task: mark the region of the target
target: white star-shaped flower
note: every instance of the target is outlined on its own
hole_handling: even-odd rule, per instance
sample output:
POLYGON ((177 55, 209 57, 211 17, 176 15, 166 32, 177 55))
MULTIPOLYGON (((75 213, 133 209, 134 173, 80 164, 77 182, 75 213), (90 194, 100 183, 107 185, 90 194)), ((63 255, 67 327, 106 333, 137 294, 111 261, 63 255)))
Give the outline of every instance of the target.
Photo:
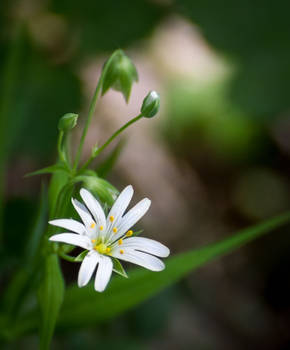
POLYGON ((104 291, 110 279, 113 269, 113 263, 111 257, 119 259, 139 265, 153 271, 160 271, 165 268, 164 263, 156 257, 167 257, 170 252, 168 248, 162 244, 154 240, 142 237, 133 236, 133 231, 131 229, 144 215, 150 207, 151 201, 147 198, 143 199, 125 214, 124 214, 133 196, 133 189, 130 184, 122 191, 112 207, 106 219, 106 217, 102 207, 93 195, 85 189, 81 189, 80 193, 85 205, 72 198, 72 203, 79 215, 83 223, 77 221, 72 219, 60 219, 49 221, 50 224, 69 230, 71 232, 58 234, 51 236, 49 240, 65 243, 83 248, 89 251, 82 262, 78 276, 78 284, 80 288, 88 283, 97 267, 97 270, 94 284, 95 290, 100 292, 104 291))

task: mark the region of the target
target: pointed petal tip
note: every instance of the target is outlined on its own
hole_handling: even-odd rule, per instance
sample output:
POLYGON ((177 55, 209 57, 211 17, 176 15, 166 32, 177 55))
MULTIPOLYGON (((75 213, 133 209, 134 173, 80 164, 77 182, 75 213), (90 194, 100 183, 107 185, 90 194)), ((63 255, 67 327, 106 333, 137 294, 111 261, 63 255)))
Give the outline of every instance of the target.
POLYGON ((50 239, 48 240, 53 241, 57 241, 57 237, 54 237, 57 235, 54 235, 48 238, 50 239))
POLYGON ((124 188, 123 192, 124 191, 127 190, 125 191, 129 191, 133 192, 134 190, 132 185, 130 185, 132 184, 128 185, 124 188))

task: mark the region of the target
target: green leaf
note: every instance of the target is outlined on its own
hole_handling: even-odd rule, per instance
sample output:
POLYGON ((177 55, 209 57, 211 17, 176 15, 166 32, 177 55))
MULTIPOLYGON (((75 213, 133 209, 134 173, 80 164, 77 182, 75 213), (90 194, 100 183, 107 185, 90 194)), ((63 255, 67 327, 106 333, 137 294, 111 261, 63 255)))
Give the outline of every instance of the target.
POLYGON ((111 171, 119 157, 121 152, 123 149, 125 143, 124 139, 121 139, 118 143, 116 147, 114 149, 104 161, 98 166, 96 170, 98 174, 98 176, 103 177, 103 178, 111 171))
POLYGON ((27 177, 44 174, 50 174, 58 172, 68 172, 66 167, 62 164, 58 163, 59 164, 56 164, 40 169, 33 172, 31 172, 25 175, 25 177, 27 177))
POLYGON ((29 292, 30 292, 34 285, 33 280, 37 279, 37 275, 36 268, 37 270, 40 249, 39 248, 42 236, 45 230, 47 223, 47 191, 43 185, 39 207, 31 233, 25 245, 25 259, 12 277, 10 282, 2 298, 3 307, 8 311, 15 316, 21 311, 21 306, 24 302, 29 292))
POLYGON ((44 274, 43 279, 39 288, 38 295, 38 299, 40 307, 41 314, 40 335, 40 349, 42 350, 49 349, 50 344, 59 312, 61 306, 63 301, 64 293, 64 282, 60 268, 58 258, 56 254, 51 254, 46 257, 44 274))
POLYGON ((35 221, 34 225, 29 238, 27 241, 26 250, 26 258, 30 267, 33 259, 39 254, 39 248, 42 237, 45 231, 47 225, 48 207, 48 195, 46 187, 42 184, 41 196, 35 221))
POLYGON ((76 257, 74 259, 75 262, 82 262, 86 255, 87 255, 88 251, 89 250, 85 250, 82 252, 76 257))
POLYGON ((128 278, 128 276, 121 263, 118 259, 111 257, 113 261, 113 271, 122 276, 123 277, 128 278))
POLYGON ((100 294, 96 293, 91 285, 80 290, 76 285, 67 290, 64 303, 58 324, 62 327, 74 327, 87 326, 116 316, 122 312, 149 298, 163 289, 176 282, 199 267, 202 266, 212 260, 225 255, 235 250, 253 240, 290 221, 290 212, 252 227, 246 229, 228 238, 200 249, 191 251, 173 256, 165 261, 166 269, 161 272, 153 272, 139 268, 135 269, 129 273, 129 279, 115 277, 104 293, 100 294))
MULTIPOLYGON (((76 285, 66 290, 64 301, 57 324, 62 329, 66 328, 70 330, 74 327, 85 327, 105 320, 114 317, 151 297, 167 287, 175 283, 179 280, 199 267, 217 258, 228 254, 259 237, 269 232, 290 222, 290 213, 286 213, 257 225, 243 230, 219 242, 211 244, 200 249, 190 251, 171 257, 165 261, 166 265, 166 269, 161 272, 152 272, 142 268, 136 268, 129 273, 129 278, 127 279, 115 276, 105 291, 101 294, 94 291, 92 284, 86 287, 80 289, 76 285)), ((15 323, 9 330, 11 336, 17 337, 36 328, 37 324, 37 318, 32 310, 29 315, 15 323)))

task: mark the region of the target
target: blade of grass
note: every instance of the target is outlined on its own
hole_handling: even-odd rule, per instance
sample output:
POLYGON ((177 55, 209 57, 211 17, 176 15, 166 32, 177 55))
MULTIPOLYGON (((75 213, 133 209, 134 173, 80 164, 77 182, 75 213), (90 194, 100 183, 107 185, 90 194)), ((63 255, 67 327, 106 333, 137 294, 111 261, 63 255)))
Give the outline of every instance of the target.
MULTIPOLYGON (((290 214, 289 212, 238 232, 227 238, 199 249, 190 251, 173 256, 166 260, 166 269, 161 272, 153 272, 139 268, 130 271, 128 280, 118 276, 114 277, 111 283, 105 292, 100 294, 94 291, 92 284, 84 288, 79 289, 76 285, 67 289, 65 295, 64 302, 60 312, 57 324, 58 328, 70 330, 76 327, 85 327, 117 316, 121 313, 131 308, 158 293, 163 289, 175 283, 179 280, 199 267, 217 258, 230 253, 250 242, 290 222, 290 214)), ((23 334, 36 329, 37 325, 37 313, 33 309, 30 314, 24 319, 16 324, 13 329, 9 327, 9 337, 17 337, 23 334)))

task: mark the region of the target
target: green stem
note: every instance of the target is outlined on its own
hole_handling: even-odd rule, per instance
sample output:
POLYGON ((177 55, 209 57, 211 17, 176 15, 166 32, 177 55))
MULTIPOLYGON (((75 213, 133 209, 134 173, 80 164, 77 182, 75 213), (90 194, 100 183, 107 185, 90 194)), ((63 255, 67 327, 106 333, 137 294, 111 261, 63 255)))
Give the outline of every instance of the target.
POLYGON ((64 136, 64 132, 62 131, 60 131, 59 134, 57 148, 58 148, 58 152, 60 160, 61 160, 65 163, 67 163, 65 154, 62 147, 64 136))
POLYGON ((92 100, 90 106, 88 115, 85 126, 84 127, 80 142, 80 144, 78 148, 74 164, 74 170, 76 170, 80 159, 84 143, 88 130, 89 126, 95 110, 97 101, 99 96, 100 91, 102 86, 102 75, 99 80, 92 100))
POLYGON ((79 146, 77 150, 76 156, 73 167, 74 171, 77 169, 80 159, 85 140, 91 120, 95 111, 97 101, 103 84, 103 80, 106 74, 111 62, 115 56, 118 52, 118 50, 117 49, 111 56, 106 63, 103 69, 100 77, 95 90, 90 106, 87 119, 83 130, 79 146))
POLYGON ((65 252, 58 251, 57 254, 62 258, 65 260, 69 261, 70 262, 76 262, 75 259, 75 257, 73 257, 64 253, 65 252))
POLYGON ((143 117, 142 113, 138 115, 129 121, 125 124, 112 135, 103 145, 94 152, 93 153, 83 166, 81 167, 80 172, 84 171, 101 152, 115 139, 118 135, 132 124, 134 123, 143 117))

